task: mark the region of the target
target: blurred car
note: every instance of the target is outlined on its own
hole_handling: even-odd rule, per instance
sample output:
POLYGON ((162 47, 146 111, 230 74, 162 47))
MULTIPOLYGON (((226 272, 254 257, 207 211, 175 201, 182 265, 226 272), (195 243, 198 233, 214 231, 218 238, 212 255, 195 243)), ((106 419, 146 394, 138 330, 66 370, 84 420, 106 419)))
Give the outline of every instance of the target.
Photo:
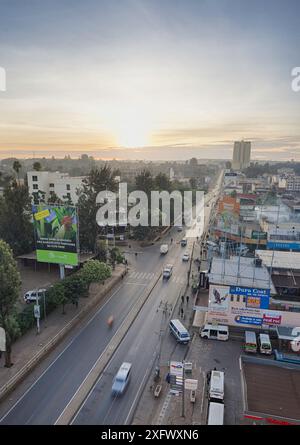
POLYGON ((173 266, 172 264, 168 264, 164 267, 163 272, 163 278, 169 279, 171 277, 173 270, 173 266))
POLYGON ((187 239, 185 238, 184 237, 181 241, 181 246, 184 247, 187 245, 187 239))
POLYGON ((182 261, 189 261, 190 257, 190 256, 189 252, 185 252, 182 257, 182 261))
POLYGON ((127 362, 124 362, 119 369, 114 379, 112 387, 112 395, 115 396, 119 396, 123 394, 130 381, 132 364, 127 362))

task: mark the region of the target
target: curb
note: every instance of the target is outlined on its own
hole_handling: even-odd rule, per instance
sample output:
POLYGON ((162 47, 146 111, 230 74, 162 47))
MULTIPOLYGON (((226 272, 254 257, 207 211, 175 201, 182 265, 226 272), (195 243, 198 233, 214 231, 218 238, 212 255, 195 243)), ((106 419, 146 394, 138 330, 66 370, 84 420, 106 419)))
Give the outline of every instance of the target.
MULTIPOLYGON (((101 291, 100 293, 92 298, 79 313, 64 326, 45 346, 22 367, 7 383, 0 388, 0 401, 4 399, 38 364, 50 353, 53 348, 57 346, 64 338, 89 311, 100 302, 104 295, 101 291)), ((120 276, 116 276, 109 284, 104 293, 110 292, 113 287, 123 278, 121 273, 120 276)))

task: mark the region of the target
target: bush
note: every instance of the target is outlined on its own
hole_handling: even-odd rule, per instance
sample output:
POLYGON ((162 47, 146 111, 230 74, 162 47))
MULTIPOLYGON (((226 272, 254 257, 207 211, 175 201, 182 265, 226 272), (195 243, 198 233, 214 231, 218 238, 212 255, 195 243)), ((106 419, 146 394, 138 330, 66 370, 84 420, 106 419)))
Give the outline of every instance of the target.
POLYGON ((97 260, 88 260, 90 261, 86 262, 80 272, 80 275, 87 285, 89 285, 93 282, 100 282, 105 280, 111 276, 111 267, 106 264, 97 260))

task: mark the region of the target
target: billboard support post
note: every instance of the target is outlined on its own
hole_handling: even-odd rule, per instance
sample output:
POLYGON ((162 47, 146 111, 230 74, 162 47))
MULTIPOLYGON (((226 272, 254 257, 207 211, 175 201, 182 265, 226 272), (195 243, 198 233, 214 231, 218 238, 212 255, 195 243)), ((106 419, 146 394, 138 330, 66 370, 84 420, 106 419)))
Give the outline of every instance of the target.
POLYGON ((59 265, 60 273, 60 278, 62 281, 65 277, 65 265, 61 264, 59 265))

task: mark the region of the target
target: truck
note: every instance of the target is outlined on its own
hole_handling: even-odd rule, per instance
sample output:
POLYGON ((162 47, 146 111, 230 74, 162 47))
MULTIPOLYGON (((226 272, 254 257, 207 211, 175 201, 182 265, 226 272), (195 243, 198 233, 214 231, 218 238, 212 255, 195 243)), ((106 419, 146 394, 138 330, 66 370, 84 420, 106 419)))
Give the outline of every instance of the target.
POLYGON ((168 244, 162 244, 160 247, 160 254, 166 254, 168 251, 168 244))
POLYGON ((210 383, 209 390, 209 400, 213 402, 220 402, 222 403, 224 399, 224 372, 215 370, 212 370, 211 373, 210 383))

